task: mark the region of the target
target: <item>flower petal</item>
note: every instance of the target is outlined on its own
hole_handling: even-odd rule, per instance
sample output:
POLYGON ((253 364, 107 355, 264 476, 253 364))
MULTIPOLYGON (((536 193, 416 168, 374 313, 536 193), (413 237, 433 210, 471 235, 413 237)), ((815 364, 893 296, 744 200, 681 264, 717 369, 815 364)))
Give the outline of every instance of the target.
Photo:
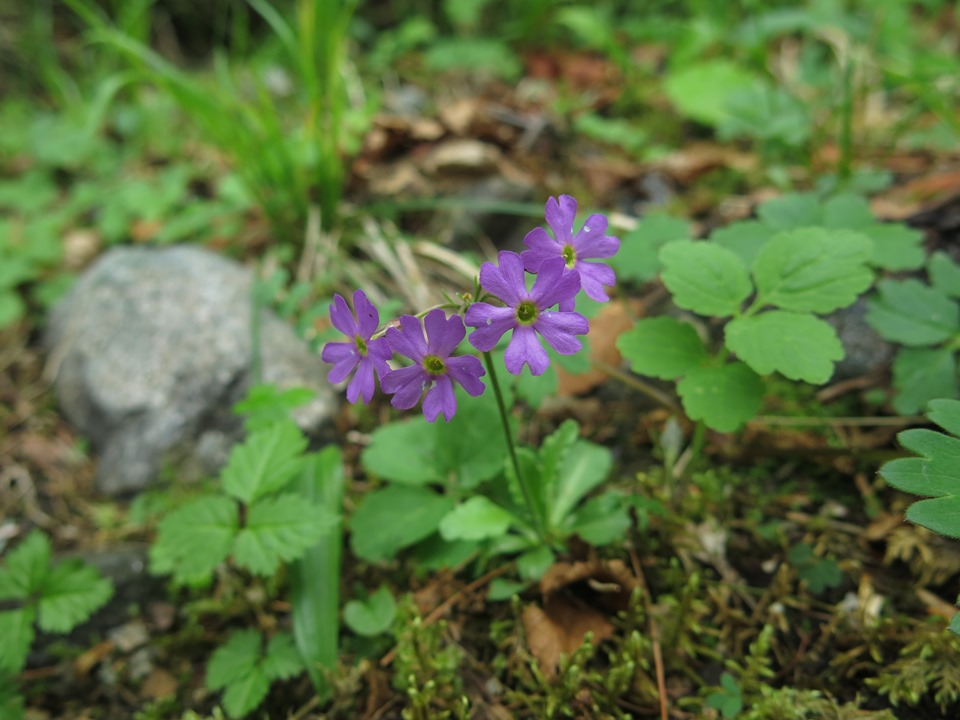
POLYGON ((391 404, 398 409, 409 409, 415 406, 422 395, 424 383, 428 378, 426 373, 419 365, 415 365, 393 370, 385 375, 381 381, 381 387, 384 392, 392 395, 391 404))
POLYGON ((602 263, 588 262, 581 262, 577 264, 577 269, 580 274, 581 285, 584 292, 591 299, 601 302, 610 300, 603 286, 613 286, 616 282, 615 272, 608 266, 602 263))
POLYGON ((524 244, 529 248, 520 254, 527 272, 537 272, 542 261, 555 257, 562 257, 563 245, 555 240, 540 226, 530 231, 524 238, 524 244))
POLYGON ((546 352, 539 341, 533 327, 526 326, 517 328, 514 332, 505 354, 505 364, 510 374, 520 375, 524 363, 528 364, 533 375, 538 376, 544 372, 550 363, 546 352))
POLYGON ((495 347, 504 333, 517 326, 516 313, 513 308, 501 308, 485 303, 474 303, 467 310, 465 317, 466 325, 477 328, 470 336, 470 343, 477 349, 484 352, 491 350, 495 347))
POLYGON ((451 379, 447 376, 441 376, 436 378, 433 386, 428 391, 424 399, 422 408, 425 418, 430 422, 434 422, 439 414, 443 414, 445 420, 449 422, 454 416, 456 412, 456 400, 451 379))
POLYGON ((570 195, 560 195, 559 201, 551 197, 547 200, 545 211, 545 217, 558 242, 562 245, 572 242, 572 230, 578 206, 577 201, 570 195))
POLYGON ((361 336, 367 341, 377 329, 379 325, 379 315, 375 306, 370 302, 365 294, 362 290, 359 289, 354 292, 353 298, 354 308, 361 336))
POLYGON ((537 278, 530 292, 530 296, 540 310, 543 310, 573 297, 580 291, 580 282, 579 273, 575 270, 567 270, 564 262, 561 256, 542 263, 538 272, 537 278))
POLYGON ((360 359, 355 373, 347 388, 347 398, 349 402, 353 403, 357 402, 358 397, 362 397, 365 403, 369 403, 371 401, 376 388, 373 363, 365 357, 360 359))
POLYGON ((359 332, 359 328, 344 298, 338 294, 335 293, 333 303, 329 308, 331 321, 335 328, 345 335, 353 339, 359 332))
POLYGON ((404 315, 399 320, 400 328, 388 328, 385 336, 391 348, 395 353, 406 356, 418 364, 422 361, 427 349, 420 320, 410 315, 404 315))
POLYGON ((573 240, 573 245, 578 259, 605 258, 611 257, 617 253, 620 247, 620 241, 617 237, 605 235, 608 225, 607 217, 599 214, 589 216, 582 227, 573 240))
POLYGON ((518 254, 508 251, 501 251, 498 255, 498 266, 488 262, 481 265, 480 274, 480 282, 482 287, 508 305, 515 305, 519 302, 520 294, 526 292, 523 262, 518 254))
POLYGON ((373 362, 376 371, 381 378, 391 370, 387 362, 392 359, 393 353, 389 343, 385 337, 367 341, 367 353, 373 362))
POLYGON ((463 320, 459 315, 453 315, 448 319, 442 309, 434 309, 427 314, 424 320, 427 336, 427 353, 438 356, 443 359, 449 357, 466 335, 463 320))
POLYGON ((581 349, 582 343, 574 336, 585 334, 589 331, 589 325, 587 319, 578 313, 572 312, 544 312, 539 315, 533 327, 555 351, 563 355, 572 355, 581 349))
POLYGON ((448 374, 452 379, 462 386, 467 393, 475 398, 484 392, 486 386, 479 378, 487 373, 479 359, 473 356, 450 357, 446 362, 448 374))

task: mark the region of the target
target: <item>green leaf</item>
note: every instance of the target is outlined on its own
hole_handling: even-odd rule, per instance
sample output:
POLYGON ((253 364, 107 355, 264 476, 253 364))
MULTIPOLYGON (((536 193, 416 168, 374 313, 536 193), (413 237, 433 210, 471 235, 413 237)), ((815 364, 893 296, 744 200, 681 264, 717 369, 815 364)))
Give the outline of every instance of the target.
POLYGON ((960 539, 960 493, 948 496, 918 501, 912 504, 906 512, 906 520, 921 525, 935 532, 948 537, 960 539))
POLYGON ((260 633, 251 629, 247 629, 234 632, 225 643, 214 651, 208 663, 205 682, 208 689, 213 690, 219 690, 225 688, 237 679, 253 672, 260 660, 262 649, 262 639, 260 633))
POLYGON ((927 286, 913 278, 904 280, 882 280, 877 286, 879 295, 869 300, 867 322, 886 339, 910 346, 921 346, 937 344, 948 340, 960 330, 960 307, 939 290, 927 286))
POLYGON ((928 482, 923 472, 923 467, 926 463, 926 459, 914 457, 910 458, 900 458, 887 462, 880 468, 879 473, 886 483, 895 488, 903 491, 923 496, 939 495, 942 493, 928 492, 927 486, 928 482))
POLYGON ((0 637, 3 641, 0 645, 0 671, 19 673, 24 667, 34 636, 33 624, 35 617, 35 610, 31 607, 25 607, 16 610, 0 611, 0 637))
POLYGON ((258 667, 246 675, 236 678, 226 689, 223 699, 223 706, 230 718, 243 718, 262 703, 269 691, 270 681, 261 668, 258 667))
POLYGON ((703 363, 707 358, 707 351, 695 328, 689 324, 667 316, 640 319, 632 329, 620 335, 616 343, 618 349, 636 373, 669 380, 679 377, 703 363))
POLYGON ((860 230, 873 241, 874 248, 871 262, 878 267, 893 271, 916 269, 922 266, 925 258, 925 253, 922 244, 924 234, 920 231, 899 223, 876 223, 860 230))
POLYGON ((728 249, 735 253, 747 267, 751 266, 760 249, 776 234, 776 230, 765 224, 755 220, 749 220, 736 222, 712 232, 709 239, 711 243, 728 249))
POLYGON ((790 230, 821 225, 823 221, 823 208, 817 197, 812 194, 787 194, 780 197, 769 200, 761 204, 757 209, 757 215, 763 223, 776 230, 790 230))
POLYGON ((570 517, 570 522, 564 531, 569 535, 575 534, 592 545, 600 547, 625 538, 631 524, 628 505, 624 496, 619 492, 608 491, 589 500, 570 517))
POLYGON ((15 291, 6 291, 0 290, 0 329, 5 328, 26 315, 26 305, 20 297, 15 291))
POLYGON ((578 440, 565 454, 562 462, 557 468, 553 479, 548 486, 547 495, 547 521, 550 528, 559 528, 586 494, 606 480, 612 465, 612 457, 608 449, 584 440, 578 440))
POLYGON ((247 504, 281 489, 300 471, 303 461, 303 455, 307 447, 307 440, 292 420, 273 424, 268 428, 255 432, 232 450, 228 463, 221 475, 224 491, 247 504))
POLYGON ((934 399, 929 404, 928 418, 946 431, 956 436, 960 437, 960 400, 948 399, 934 399))
POLYGON ((659 256, 660 248, 668 242, 690 239, 692 235, 690 225, 687 221, 660 213, 651 213, 640 220, 636 228, 621 236, 621 246, 619 252, 608 261, 617 274, 619 281, 632 281, 639 283, 650 281, 660 273, 661 267, 659 256))
POLYGON ((267 429, 290 419, 290 413, 295 409, 310 402, 316 395, 316 390, 296 387, 282 390, 271 384, 263 384, 251 387, 245 398, 234 405, 232 409, 235 414, 245 415, 245 427, 249 433, 267 429))
POLYGON ((0 671, 0 716, 6 720, 23 720, 24 716, 24 699, 18 690, 16 681, 13 677, 0 671))
POLYGON ((859 230, 874 225, 876 221, 869 203, 863 196, 851 193, 841 193, 828 199, 822 206, 822 224, 826 227, 830 228, 859 230))
POLYGON ((761 83, 760 78, 741 64, 726 60, 712 59, 698 63, 686 64, 679 69, 669 71, 664 84, 664 90, 671 101, 683 115, 707 125, 718 126, 728 119, 727 101, 739 92, 752 89, 761 83))
POLYGON ((159 523, 157 538, 151 550, 151 558, 155 572, 172 572, 175 582, 182 584, 191 584, 207 580, 214 568, 228 557, 235 537, 239 529, 238 509, 236 501, 225 497, 204 497, 187 504, 169 514, 159 523))
POLYGON ((236 537, 233 548, 234 557, 237 564, 261 576, 273 575, 282 560, 289 562, 303 556, 307 549, 314 545, 336 522, 336 518, 327 510, 296 494, 284 494, 258 501, 249 507, 246 525, 236 537))
POLYGON ((100 576, 96 569, 78 560, 60 562, 47 576, 40 591, 39 608, 39 625, 45 632, 69 632, 77 625, 87 620, 93 612, 106 603, 113 594, 113 587, 111 581, 100 576))
POLYGON ((723 672, 720 678, 721 688, 707 695, 705 702, 706 706, 720 712, 723 717, 730 720, 738 716, 743 708, 742 690, 734 677, 729 672, 723 672))
POLYGON ((763 246, 754 260, 752 268, 757 287, 758 303, 774 305, 783 309, 801 312, 827 313, 853 303, 859 295, 872 284, 873 274, 866 264, 872 251, 872 245, 868 237, 854 231, 817 228, 804 228, 778 234, 763 246))
POLYGON ((703 315, 721 317, 732 315, 738 312, 742 303, 753 292, 747 268, 738 256, 728 249, 704 242, 680 241, 667 244, 660 250, 660 259, 664 266, 662 280, 673 295, 674 301, 678 306, 703 315))
POLYGON ((52 552, 50 542, 46 535, 38 530, 34 530, 16 547, 5 555, 5 568, 0 570, 0 599, 24 599, 39 592, 51 568, 52 552))
POLYGON ((537 580, 553 565, 555 558, 553 551, 545 544, 541 544, 536 547, 518 556, 516 561, 518 572, 521 578, 528 581, 537 580))
POLYGON ((775 310, 754 316, 738 318, 728 323, 725 329, 726 346, 760 375, 778 372, 790 379, 801 380, 815 384, 826 382, 833 373, 834 362, 843 358, 844 351, 833 327, 824 321, 811 315, 775 310))
POLYGON ((914 429, 900 432, 898 439, 902 446, 927 459, 920 464, 921 477, 909 479, 899 476, 900 483, 897 487, 908 492, 927 497, 935 497, 956 494, 960 494, 960 440, 929 429, 914 429))
POLYGON ((458 505, 443 518, 439 525, 440 535, 446 540, 480 540, 499 536, 505 533, 511 525, 517 524, 518 520, 514 515, 496 504, 484 496, 476 495, 458 505))
POLYGON ((389 423, 378 428, 373 432, 370 442, 361 455, 362 464, 367 471, 375 476, 396 482, 412 485, 423 485, 441 482, 435 458, 434 434, 429 423, 421 416, 411 419, 389 423))
POLYGON ((960 265, 956 264, 944 251, 938 251, 932 255, 928 264, 928 272, 932 286, 941 293, 956 298, 960 298, 960 265))
POLYGON ((960 635, 960 613, 958 613, 953 616, 949 626, 949 630, 956 635, 960 635))
POLYGON ((579 424, 574 420, 568 419, 543 440, 537 458, 537 471, 530 476, 525 476, 532 490, 538 513, 546 521, 558 487, 560 472, 580 434, 579 424))
POLYGON ((391 626, 396 616, 397 606, 392 594, 387 587, 382 587, 364 602, 353 600, 347 603, 344 609, 344 621, 349 628, 357 634, 366 637, 374 637, 387 631, 391 626))
POLYGON ((928 402, 936 398, 956 397, 958 393, 957 363, 954 352, 948 348, 900 348, 893 362, 893 385, 898 391, 892 405, 898 413, 905 414, 915 413, 923 409, 928 402))
POLYGON ((270 681, 293 677, 305 671, 303 661, 291 635, 283 631, 272 636, 268 642, 265 656, 262 662, 262 668, 264 673, 270 681))
POLYGON ((736 362, 716 368, 697 368, 689 372, 676 386, 686 413, 691 420, 702 420, 709 427, 720 432, 733 432, 758 413, 765 389, 761 378, 745 364, 736 362))
POLYGON ((351 520, 351 547, 358 557, 371 563, 394 557, 399 551, 424 539, 436 531, 441 520, 455 505, 455 500, 424 488, 394 485, 367 494, 362 500, 351 520))

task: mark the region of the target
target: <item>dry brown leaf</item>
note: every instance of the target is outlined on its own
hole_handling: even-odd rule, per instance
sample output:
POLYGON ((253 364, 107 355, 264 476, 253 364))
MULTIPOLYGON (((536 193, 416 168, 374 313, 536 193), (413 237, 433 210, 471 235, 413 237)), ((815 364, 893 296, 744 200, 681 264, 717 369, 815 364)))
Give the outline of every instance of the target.
POLYGON ((155 667, 150 673, 144 681, 140 689, 141 695, 144 699, 152 700, 156 700, 167 697, 171 697, 175 695, 178 687, 177 679, 168 671, 162 668, 155 667))
POLYGON ((422 167, 429 173, 435 175, 461 175, 466 174, 473 175, 489 173, 496 169, 501 156, 500 150, 493 145, 470 139, 454 139, 442 142, 435 146, 422 161, 422 167))
MULTIPOLYGON (((615 343, 620 334, 631 328, 633 323, 627 310, 622 302, 615 300, 606 304, 590 322, 590 358, 613 367, 620 367, 621 357, 615 343)), ((557 392, 558 396, 571 396, 586 392, 604 383, 608 378, 607 374, 597 369, 591 369, 584 373, 574 375, 557 366, 557 372, 559 380, 557 392)))
POLYGON ((75 672, 80 676, 85 676, 98 664, 111 654, 114 648, 113 642, 106 640, 95 645, 84 652, 74 660, 73 664, 75 672))

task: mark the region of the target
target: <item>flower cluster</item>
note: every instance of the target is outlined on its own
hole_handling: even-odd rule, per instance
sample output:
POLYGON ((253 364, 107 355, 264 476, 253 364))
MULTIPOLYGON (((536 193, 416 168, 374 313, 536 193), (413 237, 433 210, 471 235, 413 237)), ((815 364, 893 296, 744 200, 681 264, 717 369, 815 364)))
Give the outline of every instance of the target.
POLYGON ((573 197, 562 195, 547 202, 545 217, 554 237, 538 226, 523 239, 527 249, 519 254, 508 251, 499 252, 497 265, 486 261, 480 268, 481 297, 467 307, 464 315, 447 315, 443 308, 433 308, 422 318, 404 314, 395 326, 378 333, 379 313, 361 289, 353 295, 354 315, 342 296, 336 295, 330 309, 331 322, 349 341, 326 343, 321 359, 334 365, 327 378, 337 384, 354 374, 346 388, 348 401, 371 401, 378 377, 382 391, 393 396, 390 404, 399 409, 412 409, 421 399, 424 416, 432 423, 441 413, 448 422, 456 412, 454 382, 472 396, 479 396, 486 387, 480 379, 486 372, 477 356, 453 354, 466 335, 466 327, 474 328, 468 342, 483 354, 491 351, 508 331, 510 335, 504 358, 507 371, 518 376, 526 364, 534 376, 544 373, 550 362, 541 340, 561 355, 572 355, 583 347, 577 336, 589 333, 588 319, 574 310, 579 292, 596 301, 609 300, 604 287, 615 284, 614 270, 602 263, 589 261, 612 257, 619 250, 620 240, 606 234, 608 222, 604 215, 591 214, 577 233, 573 232, 577 203, 573 197), (395 354, 405 357, 412 363, 394 369, 389 365, 395 354), (527 274, 536 276, 528 290, 527 274))

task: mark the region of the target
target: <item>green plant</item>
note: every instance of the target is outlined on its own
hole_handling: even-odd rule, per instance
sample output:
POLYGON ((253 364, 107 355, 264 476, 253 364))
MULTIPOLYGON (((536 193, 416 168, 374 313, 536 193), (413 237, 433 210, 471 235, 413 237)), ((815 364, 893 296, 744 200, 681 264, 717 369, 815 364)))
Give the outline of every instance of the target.
POLYGON ((943 253, 934 253, 927 267, 930 284, 926 285, 917 279, 885 280, 877 284, 877 295, 869 300, 867 321, 885 339, 901 344, 893 363, 894 409, 901 413, 915 413, 933 398, 954 398, 958 396, 960 334, 960 267, 943 253))
POLYGON ((397 612, 397 605, 391 592, 386 587, 382 587, 364 601, 354 600, 347 602, 344 608, 344 622, 351 630, 359 635, 369 637, 384 633, 392 626, 397 612))
POLYGON ((34 530, 22 542, 6 554, 4 565, 0 567, 0 601, 4 602, 0 614, 0 684, 0 710, 4 710, 3 717, 20 717, 23 707, 13 677, 22 670, 35 637, 35 626, 48 633, 66 633, 85 621, 112 596, 114 586, 93 568, 79 560, 66 560, 54 564, 50 541, 42 532, 34 530))

